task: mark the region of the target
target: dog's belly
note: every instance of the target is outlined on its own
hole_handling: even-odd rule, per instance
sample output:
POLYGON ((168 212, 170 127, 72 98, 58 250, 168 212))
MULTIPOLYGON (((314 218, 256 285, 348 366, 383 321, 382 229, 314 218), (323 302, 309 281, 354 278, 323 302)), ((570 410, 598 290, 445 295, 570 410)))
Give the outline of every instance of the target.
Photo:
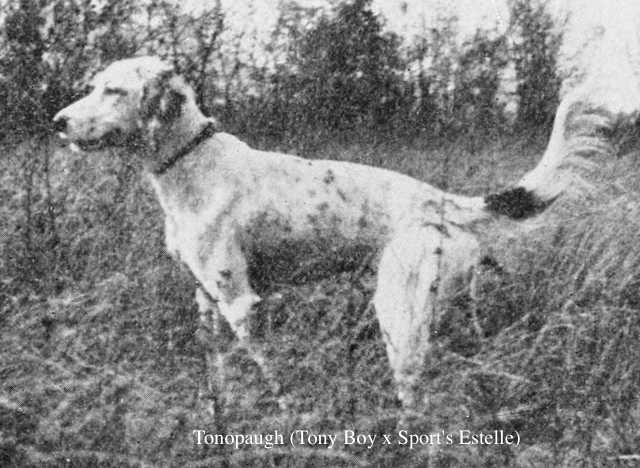
POLYGON ((311 240, 293 239, 283 239, 280 243, 267 245, 263 243, 252 245, 247 251, 247 256, 249 271, 249 276, 252 287, 259 293, 274 283, 283 284, 301 284, 311 281, 330 277, 341 272, 354 270, 370 261, 377 250, 376 246, 363 243, 351 242, 335 242, 337 239, 315 239, 311 240))
POLYGON ((304 223, 299 219, 293 219, 281 216, 264 214, 254 218, 244 226, 241 238, 242 247, 248 262, 250 280, 253 288, 259 293, 272 283, 280 283, 297 284, 328 277, 334 274, 359 268, 372 259, 381 246, 382 235, 374 236, 370 228, 346 226, 334 218, 320 219, 313 223, 304 223))

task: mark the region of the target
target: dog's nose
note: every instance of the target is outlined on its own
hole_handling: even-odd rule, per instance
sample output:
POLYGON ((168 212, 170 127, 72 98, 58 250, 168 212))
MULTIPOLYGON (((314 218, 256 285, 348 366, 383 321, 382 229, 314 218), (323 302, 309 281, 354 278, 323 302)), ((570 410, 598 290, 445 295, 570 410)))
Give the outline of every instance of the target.
POLYGON ((58 116, 53 120, 54 130, 57 132, 62 132, 64 133, 67 129, 68 117, 62 116, 58 116))

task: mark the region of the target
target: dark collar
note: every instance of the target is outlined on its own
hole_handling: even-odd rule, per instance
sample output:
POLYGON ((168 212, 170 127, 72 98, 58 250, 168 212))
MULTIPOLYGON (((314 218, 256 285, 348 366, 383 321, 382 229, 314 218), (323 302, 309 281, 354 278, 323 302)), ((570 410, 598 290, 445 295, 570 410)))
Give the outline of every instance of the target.
POLYGON ((159 176, 163 174, 176 164, 179 160, 191 152, 200 144, 211 137, 216 133, 216 126, 213 122, 209 122, 200 132, 197 136, 169 158, 161 163, 158 167, 153 170, 154 174, 159 176))

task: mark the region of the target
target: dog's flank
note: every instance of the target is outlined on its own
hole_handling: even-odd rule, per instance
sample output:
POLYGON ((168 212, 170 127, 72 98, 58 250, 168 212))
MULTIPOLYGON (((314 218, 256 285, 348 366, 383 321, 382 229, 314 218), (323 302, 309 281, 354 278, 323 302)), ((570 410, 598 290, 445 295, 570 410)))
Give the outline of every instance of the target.
MULTIPOLYGON (((152 56, 117 61, 95 77, 93 92, 56 114, 56 127, 71 140, 89 148, 88 143, 119 143, 142 158, 165 215, 166 246, 168 250, 188 266, 201 286, 197 302, 204 317, 208 310, 218 310, 241 341, 251 350, 246 319, 252 307, 261 300, 252 284, 253 261, 269 259, 299 263, 311 257, 336 258, 346 252, 373 252, 378 259, 378 281, 373 301, 400 396, 405 405, 413 404, 413 386, 429 347, 429 331, 440 304, 462 277, 468 283, 481 256, 476 233, 493 218, 493 210, 519 219, 536 204, 520 187, 486 199, 451 194, 407 176, 388 170, 353 163, 325 160, 308 160, 295 156, 255 150, 231 135, 211 131, 216 121, 204 116, 196 104, 193 90, 162 61, 152 56), (124 136, 116 141, 105 137, 115 134, 124 136), (282 252, 288 252, 287 256, 275 258, 282 252)), ((254 350, 257 363, 265 362, 254 350)))

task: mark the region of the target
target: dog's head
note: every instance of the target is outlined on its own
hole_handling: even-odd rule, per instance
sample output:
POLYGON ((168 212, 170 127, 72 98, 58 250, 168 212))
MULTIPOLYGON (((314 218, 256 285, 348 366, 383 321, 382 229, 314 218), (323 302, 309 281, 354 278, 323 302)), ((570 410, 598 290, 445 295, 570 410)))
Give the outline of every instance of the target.
POLYGON ((195 106, 193 90, 178 76, 174 74, 172 67, 156 57, 147 56, 121 60, 113 63, 93 78, 89 94, 58 112, 54 118, 54 127, 62 136, 76 143, 85 150, 96 149, 101 147, 143 143, 153 145, 159 134, 181 117, 186 105, 195 106))

